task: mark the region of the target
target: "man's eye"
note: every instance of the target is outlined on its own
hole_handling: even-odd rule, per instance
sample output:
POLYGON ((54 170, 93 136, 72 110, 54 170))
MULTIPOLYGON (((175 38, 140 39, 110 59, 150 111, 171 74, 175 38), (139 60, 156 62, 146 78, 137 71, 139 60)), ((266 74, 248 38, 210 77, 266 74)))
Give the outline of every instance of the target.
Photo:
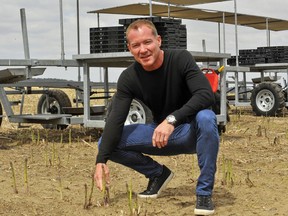
POLYGON ((138 44, 134 44, 133 46, 132 44, 132 48, 134 48, 134 49, 139 47, 139 45, 138 44))

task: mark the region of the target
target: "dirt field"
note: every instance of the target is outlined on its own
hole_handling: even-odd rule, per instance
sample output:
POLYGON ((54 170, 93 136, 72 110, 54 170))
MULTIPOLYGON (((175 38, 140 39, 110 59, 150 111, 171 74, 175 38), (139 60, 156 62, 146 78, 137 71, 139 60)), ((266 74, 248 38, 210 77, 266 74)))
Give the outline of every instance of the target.
MULTIPOLYGON (((172 157, 154 157, 174 171, 175 176, 159 199, 151 200, 137 200, 134 195, 129 200, 127 185, 134 192, 139 192, 146 188, 147 180, 142 176, 120 165, 109 162, 112 179, 109 191, 110 199, 104 202, 105 195, 94 188, 91 194, 92 186, 91 174, 94 170, 94 164, 97 151, 97 141, 101 132, 94 129, 85 129, 79 126, 70 127, 63 131, 45 130, 35 124, 30 128, 19 128, 14 124, 8 123, 6 118, 3 123, 0 132, 0 215, 15 216, 25 215, 29 216, 36 215, 95 215, 99 216, 110 215, 139 215, 176 216, 193 215, 195 204, 195 186, 199 172, 195 155, 184 155, 172 157), (13 176, 13 172, 15 176, 15 182, 13 176)), ((227 132, 221 136, 221 142, 215 188, 213 196, 216 208, 216 215, 222 216, 279 215, 287 215, 288 209, 287 203, 288 197, 288 128, 287 124, 288 116, 278 117, 255 117, 252 113, 234 110, 231 114, 231 121, 227 126, 227 132)))

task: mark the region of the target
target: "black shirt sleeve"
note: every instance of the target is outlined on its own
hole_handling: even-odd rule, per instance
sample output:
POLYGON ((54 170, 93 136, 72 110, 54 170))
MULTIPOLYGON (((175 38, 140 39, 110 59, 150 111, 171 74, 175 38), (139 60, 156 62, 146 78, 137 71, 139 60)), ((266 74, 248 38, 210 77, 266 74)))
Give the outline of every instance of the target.
POLYGON ((129 76, 125 76, 126 72, 124 71, 120 76, 117 85, 117 93, 115 93, 112 104, 112 108, 108 118, 107 119, 102 137, 102 141, 100 146, 96 160, 96 163, 106 163, 111 153, 115 148, 119 142, 121 138, 123 127, 130 108, 131 100, 132 102, 133 94, 129 90, 127 86, 129 76))
POLYGON ((180 108, 176 110, 172 113, 176 118, 179 124, 183 122, 189 122, 200 110, 208 108, 215 102, 214 95, 210 83, 201 70, 200 70, 193 57, 188 51, 184 50, 180 54, 178 58, 179 63, 178 65, 182 68, 178 70, 181 72, 189 91, 191 95, 190 99, 180 108))

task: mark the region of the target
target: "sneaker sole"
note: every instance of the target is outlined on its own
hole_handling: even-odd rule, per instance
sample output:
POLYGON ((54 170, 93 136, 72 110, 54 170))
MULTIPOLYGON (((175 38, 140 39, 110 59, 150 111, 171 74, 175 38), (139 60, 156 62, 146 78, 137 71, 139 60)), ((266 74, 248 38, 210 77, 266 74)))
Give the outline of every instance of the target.
POLYGON ((197 209, 194 209, 194 214, 197 215, 209 215, 214 214, 215 211, 213 210, 197 209))
POLYGON ((170 182, 174 175, 174 174, 175 173, 171 172, 167 179, 165 181, 162 185, 160 189, 158 190, 157 194, 150 195, 146 195, 138 194, 138 197, 141 198, 158 198, 158 197, 161 193, 166 187, 169 182, 170 182))

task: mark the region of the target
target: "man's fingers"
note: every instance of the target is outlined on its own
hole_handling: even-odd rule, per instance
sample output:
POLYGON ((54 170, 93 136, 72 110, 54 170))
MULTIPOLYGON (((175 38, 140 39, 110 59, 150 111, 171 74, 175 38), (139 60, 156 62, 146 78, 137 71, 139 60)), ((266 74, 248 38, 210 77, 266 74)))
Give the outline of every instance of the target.
POLYGON ((163 147, 167 145, 168 140, 169 136, 166 135, 168 134, 164 134, 159 132, 154 131, 154 133, 152 139, 152 143, 154 147, 162 148, 163 147))
POLYGON ((94 176, 94 179, 96 183, 96 187, 101 191, 103 187, 102 186, 103 182, 102 184, 102 172, 100 168, 100 170, 96 168, 94 176))
POLYGON ((103 165, 102 167, 104 171, 105 179, 106 184, 108 184, 109 186, 110 182, 110 174, 109 169, 107 165, 103 165))
POLYGON ((152 138, 152 144, 155 148, 157 146, 156 135, 155 131, 152 138))
POLYGON ((94 175, 94 179, 96 183, 97 188, 102 191, 103 187, 103 183, 107 184, 108 186, 110 183, 110 176, 109 169, 107 165, 102 163, 100 163, 96 165, 95 173, 94 175), (106 182, 103 182, 103 178, 104 180, 106 182))

